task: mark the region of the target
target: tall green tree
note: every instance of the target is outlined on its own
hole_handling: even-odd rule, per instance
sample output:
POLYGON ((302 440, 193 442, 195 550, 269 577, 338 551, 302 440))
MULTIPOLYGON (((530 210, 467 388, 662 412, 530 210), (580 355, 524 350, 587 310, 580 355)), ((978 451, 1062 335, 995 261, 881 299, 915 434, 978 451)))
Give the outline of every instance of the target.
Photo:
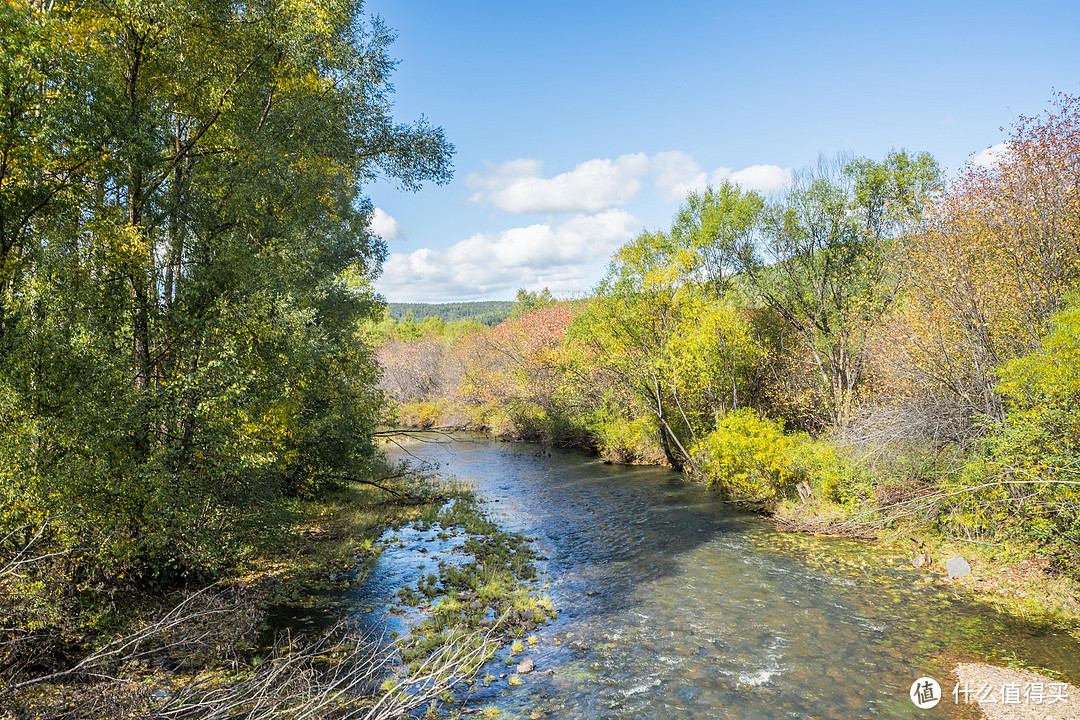
POLYGON ((924 208, 940 185, 940 169, 927 153, 914 155, 902 150, 891 153, 884 162, 821 158, 816 165, 798 174, 792 189, 764 212, 758 244, 744 244, 738 263, 761 301, 781 317, 800 339, 802 348, 817 380, 803 423, 843 425, 851 418, 865 374, 865 350, 868 336, 894 298, 899 277, 894 265, 913 227, 920 221, 924 208))
POLYGON ((396 180, 405 190, 450 179, 452 146, 425 119, 403 125, 392 118, 389 47, 393 34, 352 0, 322 2, 125 0, 119 3, 87 2, 72 9, 49 3, 7 3, 4 19, 15 31, 3 37, 5 108, 0 184, 0 323, 4 353, 0 360, 0 459, 5 517, 10 522, 63 513, 60 544, 99 547, 106 562, 85 563, 73 577, 76 585, 95 572, 160 581, 223 561, 270 499, 315 490, 325 477, 353 474, 368 460, 377 400, 374 363, 356 328, 380 303, 366 288, 387 253, 383 242, 366 228, 372 208, 361 191, 376 176, 396 180))
POLYGON ((695 255, 699 279, 714 296, 723 295, 729 277, 738 264, 739 259, 756 241, 762 213, 765 206, 765 199, 755 192, 742 190, 727 180, 717 188, 707 187, 703 192, 691 191, 674 219, 671 233, 676 242, 695 255))
MULTIPOLYGON (((688 214, 712 211, 708 204, 721 195, 709 189, 705 194, 706 205, 695 204, 693 195, 671 232, 645 232, 617 251, 588 311, 576 320, 576 337, 592 350, 617 408, 614 413, 632 417, 643 412, 653 421, 657 439, 668 462, 677 469, 695 464, 692 448, 699 436, 709 431, 723 413, 746 402, 749 371, 757 359, 757 347, 750 336, 748 318, 730 298, 722 296, 722 266, 730 262, 708 248, 708 237, 714 237, 722 218, 711 228, 694 230, 688 214)), ((722 189, 727 208, 741 209, 751 218, 761 198, 727 186, 722 189)))

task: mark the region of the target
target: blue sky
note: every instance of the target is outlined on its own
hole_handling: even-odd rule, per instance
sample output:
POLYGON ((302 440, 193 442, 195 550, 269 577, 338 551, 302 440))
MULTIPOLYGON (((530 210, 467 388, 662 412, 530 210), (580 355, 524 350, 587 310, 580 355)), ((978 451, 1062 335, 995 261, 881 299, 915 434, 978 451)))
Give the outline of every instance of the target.
POLYGON ((392 255, 375 287, 391 301, 437 302, 513 298, 518 288, 549 288, 558 295, 585 295, 600 278, 611 252, 643 229, 667 228, 686 190, 727 179, 767 192, 782 187, 787 175, 825 153, 847 152, 881 159, 892 147, 931 152, 952 175, 985 148, 1001 143, 1017 116, 1042 113, 1055 90, 1080 94, 1080 2, 913 2, 905 3, 636 1, 531 3, 416 0, 369 0, 364 7, 399 33, 390 55, 400 60, 394 75, 396 115, 403 122, 423 115, 443 128, 456 148, 454 181, 409 194, 386 182, 365 188, 377 208, 373 225, 387 241, 392 255))

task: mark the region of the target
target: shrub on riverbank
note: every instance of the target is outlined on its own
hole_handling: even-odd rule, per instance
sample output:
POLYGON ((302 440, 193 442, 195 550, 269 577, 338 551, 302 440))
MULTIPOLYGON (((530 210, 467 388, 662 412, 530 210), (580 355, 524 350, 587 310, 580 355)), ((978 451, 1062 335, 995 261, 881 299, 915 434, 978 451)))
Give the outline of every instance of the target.
POLYGON ((1007 407, 1003 421, 993 426, 961 473, 942 482, 942 490, 955 494, 949 499, 953 510, 949 529, 955 533, 968 532, 980 537, 1006 537, 1037 542, 1048 550, 1056 567, 1065 572, 1080 573, 1080 306, 1073 306, 1050 318, 1051 330, 1037 350, 1011 360, 1001 368, 999 387, 1007 407))
POLYGON ((786 433, 782 422, 763 418, 750 408, 743 408, 726 414, 716 424, 716 428, 693 446, 694 473, 707 484, 734 499, 775 504, 794 493, 799 483, 805 483, 805 495, 838 503, 848 499, 857 483, 857 469, 839 457, 830 443, 824 440, 816 440, 807 435, 786 433))

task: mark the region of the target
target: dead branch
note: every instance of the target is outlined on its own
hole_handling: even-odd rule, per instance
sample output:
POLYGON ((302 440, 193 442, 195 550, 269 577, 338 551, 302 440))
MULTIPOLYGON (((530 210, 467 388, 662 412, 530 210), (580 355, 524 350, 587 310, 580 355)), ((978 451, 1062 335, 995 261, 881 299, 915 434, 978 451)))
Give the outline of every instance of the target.
POLYGON ((174 653, 190 654, 194 650, 204 646, 215 634, 214 620, 235 612, 233 608, 223 603, 200 603, 214 586, 210 586, 189 595, 163 615, 131 633, 111 640, 68 668, 0 685, 0 699, 31 686, 77 678, 113 679, 111 673, 120 661, 126 662, 174 653))
MULTIPOLYGON (((320 473, 315 477, 330 479, 339 481, 371 486, 402 499, 416 499, 411 494, 388 487, 379 481, 363 479, 348 476, 329 473, 320 473)), ((397 475, 382 479, 389 480, 402 476, 397 475)))
POLYGON ((403 437, 425 443, 435 443, 440 444, 451 441, 455 439, 451 433, 444 430, 432 429, 401 428, 399 429, 390 429, 373 432, 370 437, 382 437, 386 438, 403 437), (436 435, 441 436, 445 439, 440 440, 423 437, 426 435, 436 435))
POLYGON ((20 547, 12 557, 5 559, 0 567, 0 580, 10 575, 19 576, 18 570, 23 566, 33 566, 50 559, 68 554, 76 550, 75 548, 65 550, 40 554, 32 554, 33 547, 38 544, 50 526, 55 524, 64 515, 47 518, 36 525, 27 524, 14 528, 0 541, 0 548, 4 545, 18 533, 35 527, 33 536, 20 547))
POLYGON ((437 698, 469 676, 492 655, 498 645, 489 632, 461 633, 450 637, 444 645, 429 656, 417 670, 404 678, 389 680, 393 684, 379 695, 378 684, 390 676, 397 663, 395 652, 378 638, 358 637, 340 625, 316 641, 306 645, 287 636, 280 639, 270 657, 246 673, 224 683, 208 681, 189 684, 177 691, 152 713, 152 717, 164 720, 222 720, 239 716, 252 720, 313 720, 321 718, 379 720, 402 717, 437 698))

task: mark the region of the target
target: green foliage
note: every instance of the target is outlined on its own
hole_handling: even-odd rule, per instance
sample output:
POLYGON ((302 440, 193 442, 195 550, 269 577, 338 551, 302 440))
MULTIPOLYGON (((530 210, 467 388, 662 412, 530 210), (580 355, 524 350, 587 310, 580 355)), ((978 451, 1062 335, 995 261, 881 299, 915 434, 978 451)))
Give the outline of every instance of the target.
POLYGON ((808 482, 816 496, 834 501, 843 501, 846 497, 844 489, 851 481, 854 472, 837 456, 830 443, 814 440, 804 434, 787 435, 781 422, 763 418, 751 409, 743 408, 728 413, 717 422, 715 429, 695 444, 693 451, 697 457, 696 467, 706 483, 719 489, 726 495, 741 500, 760 502, 773 502, 788 495, 798 482, 808 482))
POLYGON ((542 291, 538 292, 534 291, 529 291, 523 288, 519 289, 516 297, 516 301, 511 314, 512 318, 516 319, 535 311, 555 305, 557 301, 546 286, 542 291))
POLYGON ((647 414, 667 461, 677 468, 694 462, 689 448, 699 436, 711 430, 717 418, 726 411, 754 401, 760 347, 751 331, 750 315, 745 299, 731 289, 726 273, 740 249, 750 242, 764 201, 754 193, 745 193, 730 184, 689 196, 669 232, 645 232, 617 251, 593 302, 577 319, 571 331, 572 340, 592 355, 591 375, 600 382, 593 394, 594 401, 616 404, 603 414, 608 418, 621 418, 623 422, 647 414))
POLYGON ((1080 305, 1075 305, 1050 319, 1051 332, 1044 338, 1040 350, 1026 356, 1014 359, 1004 364, 998 373, 1002 379, 999 388, 1008 401, 1015 414, 1038 413, 1053 408, 1072 410, 1080 401, 1080 305))
POLYGON ((1037 351, 1006 362, 1000 370, 1000 389, 1007 402, 1006 418, 981 444, 981 452, 968 463, 958 479, 944 486, 958 493, 946 521, 965 533, 1019 535, 1051 547, 1065 567, 1075 567, 1080 557, 1080 363, 1080 307, 1074 306, 1052 317, 1051 330, 1037 351))
POLYGON ((911 232, 924 217, 931 200, 942 188, 942 176, 940 167, 935 159, 927 152, 913 153, 903 150, 892 150, 881 162, 866 158, 858 158, 846 164, 844 174, 853 181, 854 206, 860 210, 861 222, 869 236, 882 240, 896 240, 911 232))
POLYGON ((697 466, 708 484, 717 486, 727 494, 740 499, 759 501, 773 499, 794 482, 789 469, 790 439, 785 436, 780 422, 763 419, 750 409, 740 409, 728 414, 718 422, 715 429, 703 438, 693 449, 699 458, 697 466))
POLYGON ((754 240, 766 202, 758 193, 742 191, 735 185, 725 181, 719 188, 708 187, 703 193, 690 192, 673 222, 672 234, 681 245, 688 248, 695 255, 695 262, 703 280, 716 295, 722 294, 725 288, 727 274, 737 265, 739 256, 747 253, 754 240))
POLYGON ((256 536, 270 532, 277 500, 316 493, 326 477, 361 473, 374 452, 370 439, 381 402, 371 348, 360 338, 361 323, 376 315, 382 303, 369 289, 387 249, 366 227, 372 208, 358 188, 381 175, 408 189, 449 180, 452 145, 424 120, 402 125, 391 117, 388 46, 393 35, 377 20, 364 20, 359 1, 325 3, 272 3, 4 4, 0 91, 0 340, 0 536, 13 526, 55 518, 42 542, 65 558, 63 594, 85 598, 104 590, 158 588, 212 576, 256 536))
POLYGON ((699 294, 688 295, 680 299, 679 311, 682 321, 672 335, 662 366, 679 392, 678 403, 695 433, 703 432, 712 426, 716 417, 753 400, 751 390, 756 366, 762 354, 762 349, 752 334, 747 311, 728 298, 710 301, 699 294))
POLYGON ((767 206, 759 222, 760 243, 748 246, 737 256, 751 293, 788 325, 796 343, 769 348, 774 364, 790 366, 803 363, 814 371, 801 374, 802 384, 790 387, 788 402, 802 409, 793 415, 805 428, 846 423, 863 380, 863 350, 867 334, 890 301, 890 282, 886 267, 894 237, 884 237, 884 230, 898 224, 885 222, 895 214, 887 194, 896 183, 888 169, 895 159, 892 155, 884 164, 868 160, 820 159, 817 164, 797 174, 795 183, 785 196, 767 206))
POLYGON ((429 318, 437 317, 447 324, 459 321, 469 321, 488 326, 493 326, 510 317, 514 310, 515 303, 511 301, 477 301, 470 302, 431 304, 419 303, 387 303, 389 317, 396 321, 403 321, 411 314, 413 322, 421 323, 429 318))
POLYGON ((654 423, 647 418, 628 418, 616 413, 613 407, 609 406, 597 410, 587 421, 586 426, 594 444, 602 458, 615 462, 631 464, 638 463, 659 463, 663 461, 663 454, 656 440, 658 433, 654 423))
POLYGON ((903 150, 891 152, 883 163, 865 159, 820 159, 816 165, 798 174, 787 195, 765 208, 760 225, 761 243, 745 245, 737 258, 756 297, 786 322, 799 344, 785 348, 769 348, 775 355, 790 354, 813 369, 802 388, 794 388, 806 428, 843 425, 850 420, 865 379, 865 351, 868 339, 894 297, 897 279, 889 267, 939 182, 940 170, 934 160, 925 153, 912 155, 903 150))

